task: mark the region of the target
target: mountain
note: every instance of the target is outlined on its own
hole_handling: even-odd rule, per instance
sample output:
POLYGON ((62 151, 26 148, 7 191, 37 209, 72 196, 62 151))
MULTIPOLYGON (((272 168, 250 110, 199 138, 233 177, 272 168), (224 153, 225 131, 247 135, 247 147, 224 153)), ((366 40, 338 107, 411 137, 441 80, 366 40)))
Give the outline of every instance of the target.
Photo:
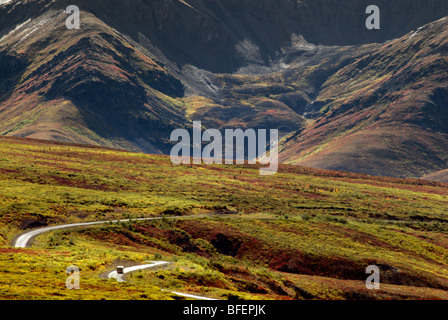
POLYGON ((418 29, 404 36, 373 48, 369 51, 331 75, 320 88, 318 97, 304 108, 309 112, 312 123, 302 130, 297 131, 287 137, 282 147, 282 160, 289 163, 327 169, 356 171, 373 174, 414 177, 446 168, 448 157, 448 74, 448 19, 444 18, 418 29))
POLYGON ((169 133, 185 121, 182 110, 173 98, 184 95, 184 88, 181 82, 170 74, 164 67, 156 63, 144 49, 133 45, 122 35, 113 30, 93 15, 83 12, 83 28, 79 30, 68 30, 65 26, 66 14, 59 9, 44 1, 30 1, 7 5, 2 8, 4 16, 14 20, 15 15, 28 14, 15 21, 21 23, 1 37, 0 68, 2 75, 0 118, 2 134, 80 143, 97 144, 156 153, 167 152, 163 140, 169 139, 169 133))
POLYGON ((444 183, 448 183, 448 169, 444 169, 446 170, 443 170, 431 173, 422 177, 421 179, 424 180, 440 182, 444 183))
POLYGON ((107 0, 86 1, 17 0, 0 4, 0 134, 5 135, 98 145, 150 153, 168 153, 172 145, 168 138, 174 129, 191 127, 191 121, 198 120, 207 128, 254 128, 279 129, 281 137, 280 161, 325 169, 348 170, 372 174, 402 177, 417 177, 447 167, 446 104, 446 20, 438 20, 448 14, 448 3, 442 0, 408 1, 376 1, 381 10, 381 30, 370 31, 365 28, 365 10, 370 1, 296 0, 155 0, 107 0), (76 4, 81 9, 81 30, 68 30, 65 25, 67 6, 76 4))

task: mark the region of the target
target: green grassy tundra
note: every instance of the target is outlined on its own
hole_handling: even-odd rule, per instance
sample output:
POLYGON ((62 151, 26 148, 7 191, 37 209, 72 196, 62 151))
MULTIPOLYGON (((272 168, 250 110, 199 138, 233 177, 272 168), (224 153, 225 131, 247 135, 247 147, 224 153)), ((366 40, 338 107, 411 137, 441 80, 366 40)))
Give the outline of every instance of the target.
POLYGON ((355 173, 318 170, 292 166, 281 166, 275 176, 260 176, 256 165, 172 165, 168 156, 149 155, 115 150, 13 138, 0 138, 0 299, 183 299, 163 289, 226 299, 448 299, 448 185, 426 181, 373 177, 355 173), (18 249, 11 246, 14 237, 25 230, 43 226, 79 222, 159 216, 165 217, 202 215, 191 219, 167 219, 104 224, 93 227, 50 232, 36 238, 31 248, 18 249), (168 266, 128 274, 124 283, 104 278, 104 274, 119 265, 129 266, 144 263, 149 260, 163 260, 171 262, 168 266), (366 267, 373 264, 381 269, 381 286, 379 290, 367 290, 366 285, 366 267), (73 264, 80 268, 80 290, 67 290, 65 268, 73 264))

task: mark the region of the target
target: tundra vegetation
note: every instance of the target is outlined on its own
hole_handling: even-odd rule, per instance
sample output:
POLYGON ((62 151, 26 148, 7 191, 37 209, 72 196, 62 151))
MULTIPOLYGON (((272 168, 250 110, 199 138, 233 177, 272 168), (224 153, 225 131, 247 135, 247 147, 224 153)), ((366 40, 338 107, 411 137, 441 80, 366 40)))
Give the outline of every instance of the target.
POLYGON ((150 155, 117 150, 2 137, 0 143, 0 299, 184 299, 161 288, 222 299, 448 299, 448 234, 446 209, 448 204, 448 185, 428 181, 377 177, 347 172, 328 171, 281 165, 276 175, 260 177, 258 165, 209 165, 203 164, 173 165, 168 156, 150 155), (14 237, 25 230, 50 225, 116 219, 131 219, 122 223, 108 223, 87 228, 53 231, 37 237, 30 248, 20 249, 10 247, 14 237), (118 265, 128 266, 145 263, 152 260, 162 260, 172 262, 164 267, 127 274, 122 284, 103 276, 118 265), (376 264, 381 271, 381 290, 368 290, 365 285, 366 266, 376 264), (65 288, 66 266, 75 265, 80 268, 80 290, 69 290, 65 288), (137 221, 133 219, 152 216, 177 217, 150 221, 137 221), (188 220, 180 217, 202 215, 188 220))

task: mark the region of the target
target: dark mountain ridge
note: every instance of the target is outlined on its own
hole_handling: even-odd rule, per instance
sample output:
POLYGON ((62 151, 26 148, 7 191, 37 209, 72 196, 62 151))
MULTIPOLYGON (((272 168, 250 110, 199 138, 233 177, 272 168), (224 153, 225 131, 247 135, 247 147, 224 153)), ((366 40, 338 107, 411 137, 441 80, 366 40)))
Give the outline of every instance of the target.
POLYGON ((189 64, 214 72, 234 72, 248 62, 268 63, 281 56, 281 49, 290 46, 292 35, 302 35, 307 42, 317 45, 336 46, 356 45, 387 41, 401 36, 425 24, 441 18, 448 14, 448 2, 441 0, 426 0, 420 1, 398 0, 393 1, 381 0, 374 2, 381 9, 381 29, 373 31, 365 29, 366 9, 372 2, 365 0, 348 0, 344 1, 328 0, 191 0, 98 0, 94 1, 84 0, 71 1, 67 0, 27 0, 8 3, 0 13, 0 34, 5 33, 14 25, 54 9, 63 10, 69 5, 78 5, 81 10, 91 13, 111 27, 130 37, 141 44, 156 48, 171 61, 180 65, 189 64), (238 52, 238 47, 250 51, 250 46, 244 48, 244 41, 248 41, 257 51, 251 62, 250 52, 238 52))

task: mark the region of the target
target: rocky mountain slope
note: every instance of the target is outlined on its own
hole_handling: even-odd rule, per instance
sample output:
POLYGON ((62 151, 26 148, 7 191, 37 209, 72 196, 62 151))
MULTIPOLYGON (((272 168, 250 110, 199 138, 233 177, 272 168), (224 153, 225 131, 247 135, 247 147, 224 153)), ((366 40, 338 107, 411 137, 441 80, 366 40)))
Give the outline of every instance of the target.
POLYGON ((434 21, 448 15, 448 2, 441 0, 409 1, 376 1, 381 10, 381 30, 369 31, 364 26, 368 1, 296 0, 225 0, 126 0, 68 1, 19 0, 0 4, 0 134, 98 145, 152 153, 170 153, 170 131, 182 127, 190 127, 191 120, 200 120, 206 128, 278 128, 282 137, 281 161, 326 169, 349 170, 382 175, 415 177, 447 167, 447 122, 446 58, 447 20, 434 21), (65 26, 66 6, 77 4, 81 11, 81 30, 68 30, 65 26))
POLYGON ((446 168, 447 164, 448 136, 448 19, 443 18, 395 40, 378 46, 330 76, 322 86, 316 99, 305 107, 312 117, 313 123, 289 136, 283 146, 283 161, 308 166, 340 170, 351 170, 374 174, 383 174, 391 176, 420 176, 426 173, 446 168))

